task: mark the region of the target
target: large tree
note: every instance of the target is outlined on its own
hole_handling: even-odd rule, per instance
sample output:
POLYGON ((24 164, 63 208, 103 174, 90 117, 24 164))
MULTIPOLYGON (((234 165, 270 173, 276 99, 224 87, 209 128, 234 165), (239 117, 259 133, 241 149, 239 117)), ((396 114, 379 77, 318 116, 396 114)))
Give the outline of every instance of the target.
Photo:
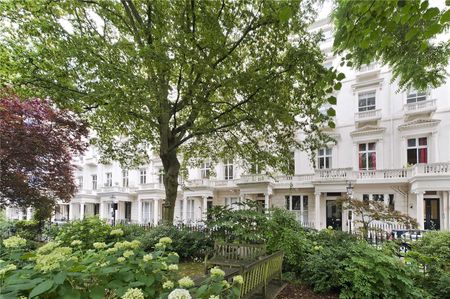
POLYGON ((415 88, 425 90, 431 87, 437 87, 446 81, 448 77, 447 68, 450 56, 450 42, 447 34, 450 27, 450 1, 446 1, 446 8, 443 1, 433 0, 430 5, 429 0, 392 0, 386 1, 372 0, 362 1, 336 0, 333 12, 333 18, 336 30, 334 42, 335 53, 344 54, 344 62, 356 67, 376 61, 390 66, 393 71, 393 79, 397 79, 401 88, 415 88), (439 3, 443 4, 441 8, 434 6, 439 3))
POLYGON ((69 201, 76 190, 74 175, 74 166, 71 161, 73 155, 82 153, 86 146, 87 128, 72 112, 56 109, 48 100, 34 99, 21 100, 18 96, 0 91, 0 207, 7 205, 11 206, 27 207, 31 206, 41 211, 50 211, 56 200, 69 201))
POLYGON ((118 1, 96 0, 82 1, 16 0, 1 2, 0 7, 1 19, 4 31, 0 40, 0 75, 2 80, 13 83, 18 92, 37 94, 55 99, 59 105, 84 114, 97 134, 97 144, 104 154, 127 165, 143 157, 134 154, 143 143, 150 144, 162 160, 166 194, 164 220, 172 221, 181 163, 193 161, 197 158, 238 157, 278 169, 288 165, 286 156, 295 148, 309 149, 321 143, 326 137, 317 129, 321 123, 335 126, 329 116, 335 115, 332 108, 321 114, 318 109, 326 103, 336 104, 336 99, 330 93, 339 87, 343 75, 324 67, 322 53, 318 47, 320 34, 309 33, 308 28, 314 18, 310 1, 266 1, 262 0, 220 1, 177 0, 169 1, 126 0, 118 1), (307 139, 301 143, 294 137, 299 130, 306 132, 307 139))

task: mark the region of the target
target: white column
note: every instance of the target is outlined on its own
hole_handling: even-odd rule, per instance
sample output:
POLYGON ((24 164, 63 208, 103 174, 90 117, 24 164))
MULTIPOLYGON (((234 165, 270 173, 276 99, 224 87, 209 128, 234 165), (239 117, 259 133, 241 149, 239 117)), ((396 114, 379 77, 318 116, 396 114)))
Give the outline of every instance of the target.
POLYGON ((304 221, 303 217, 304 211, 304 197, 305 196, 301 195, 301 199, 300 214, 300 221, 302 224, 303 226, 303 221, 304 221))
POLYGON ((442 192, 442 198, 441 196, 440 202, 442 202, 441 217, 441 230, 447 230, 450 228, 446 225, 448 225, 448 205, 447 192, 445 191, 442 192))
POLYGON ((187 224, 187 197, 185 196, 183 196, 183 223, 187 224))
POLYGON ((268 193, 264 193, 265 198, 264 201, 264 207, 266 211, 269 209, 269 195, 268 193))
POLYGON ((321 227, 320 210, 320 203, 321 193, 319 192, 315 192, 315 228, 319 230, 321 227))
POLYGON ((70 203, 68 204, 69 208, 69 221, 75 220, 72 218, 74 217, 73 212, 73 204, 70 203))
POLYGON ((416 219, 418 223, 418 228, 421 230, 425 229, 424 228, 424 192, 417 192, 416 195, 416 219))
POLYGON ((207 196, 203 196, 202 199, 203 213, 202 217, 203 221, 206 221, 207 217, 207 198, 208 200, 207 196))
POLYGON ((84 219, 85 204, 84 203, 80 203, 80 218, 81 220, 84 219))
POLYGON ((153 218, 155 227, 157 224, 158 226, 159 218, 159 200, 160 199, 156 198, 154 200, 154 205, 153 210, 154 214, 153 218))
POLYGON ((378 139, 376 145, 376 169, 384 169, 384 144, 382 139, 378 139))
POLYGON ((137 220, 139 224, 142 224, 142 200, 143 199, 139 198, 137 200, 137 211, 138 215, 137 220))
POLYGON ((100 219, 104 219, 106 218, 104 212, 104 203, 101 199, 100 201, 99 210, 99 215, 100 219))
POLYGON ((33 215, 32 211, 32 208, 30 207, 28 207, 26 211, 26 220, 32 220, 32 213, 33 215))
POLYGON ((385 206, 389 206, 389 194, 384 194, 384 202, 385 206))
POLYGON ((289 195, 289 210, 292 211, 292 195, 289 195))

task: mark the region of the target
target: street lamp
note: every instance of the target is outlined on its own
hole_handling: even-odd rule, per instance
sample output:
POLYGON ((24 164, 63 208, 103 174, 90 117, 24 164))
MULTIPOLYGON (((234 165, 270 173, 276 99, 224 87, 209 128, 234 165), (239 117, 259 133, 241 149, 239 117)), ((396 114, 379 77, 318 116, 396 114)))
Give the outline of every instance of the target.
POLYGON ((347 191, 347 195, 351 198, 352 198, 353 192, 354 187, 352 185, 350 181, 347 187, 346 186, 347 191))

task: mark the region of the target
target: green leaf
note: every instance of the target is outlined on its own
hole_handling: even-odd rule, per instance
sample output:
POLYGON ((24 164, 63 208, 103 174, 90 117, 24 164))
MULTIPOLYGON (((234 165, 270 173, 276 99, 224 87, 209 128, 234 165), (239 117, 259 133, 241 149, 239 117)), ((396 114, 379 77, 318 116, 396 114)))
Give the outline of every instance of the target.
POLYGON ((332 108, 330 107, 327 111, 327 115, 332 117, 336 115, 336 111, 332 108))
POLYGON ((331 105, 336 105, 337 101, 336 97, 334 96, 332 96, 327 99, 328 103, 333 104, 331 105))
POLYGON ((328 126, 331 128, 335 128, 335 123, 334 122, 330 120, 329 122, 328 120, 328 126))
POLYGON ((432 24, 429 28, 424 34, 425 37, 429 38, 438 33, 441 31, 442 26, 436 23, 434 24, 432 24))
POLYGON ((46 292, 47 291, 51 289, 54 283, 50 280, 46 280, 38 285, 34 288, 33 289, 30 294, 30 298, 35 297, 46 292))
POLYGON ((346 77, 344 73, 339 73, 337 77, 337 80, 341 81, 342 80, 346 78, 344 77, 346 77))
POLYGON ((342 84, 343 83, 339 82, 335 84, 334 87, 335 90, 340 90, 342 86, 342 84))
POLYGON ((406 41, 410 40, 411 39, 418 33, 418 29, 416 28, 411 29, 408 33, 407 33, 405 37, 406 41))
POLYGON ((105 292, 105 288, 103 287, 95 287, 90 291, 90 295, 92 299, 103 299, 104 297, 105 292))
POLYGON ((55 284, 59 285, 63 284, 67 276, 67 273, 65 272, 58 272, 60 273, 56 274, 54 278, 53 277, 53 281, 55 282, 55 284))
POLYGON ((450 10, 448 10, 441 16, 440 21, 441 25, 442 24, 446 23, 450 21, 450 10))

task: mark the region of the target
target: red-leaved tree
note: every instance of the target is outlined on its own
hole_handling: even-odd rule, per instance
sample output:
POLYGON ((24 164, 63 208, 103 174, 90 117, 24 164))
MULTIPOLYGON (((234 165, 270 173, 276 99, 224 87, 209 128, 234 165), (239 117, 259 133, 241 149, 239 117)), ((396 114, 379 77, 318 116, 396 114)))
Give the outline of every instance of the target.
POLYGON ((38 211, 50 211, 54 205, 56 200, 68 201, 73 196, 76 189, 74 178, 74 166, 71 161, 74 155, 83 153, 87 146, 86 138, 88 133, 87 127, 77 116, 68 111, 55 108, 49 100, 35 99, 22 99, 5 91, 0 91, 0 206, 11 205, 19 207, 33 207, 38 211))

